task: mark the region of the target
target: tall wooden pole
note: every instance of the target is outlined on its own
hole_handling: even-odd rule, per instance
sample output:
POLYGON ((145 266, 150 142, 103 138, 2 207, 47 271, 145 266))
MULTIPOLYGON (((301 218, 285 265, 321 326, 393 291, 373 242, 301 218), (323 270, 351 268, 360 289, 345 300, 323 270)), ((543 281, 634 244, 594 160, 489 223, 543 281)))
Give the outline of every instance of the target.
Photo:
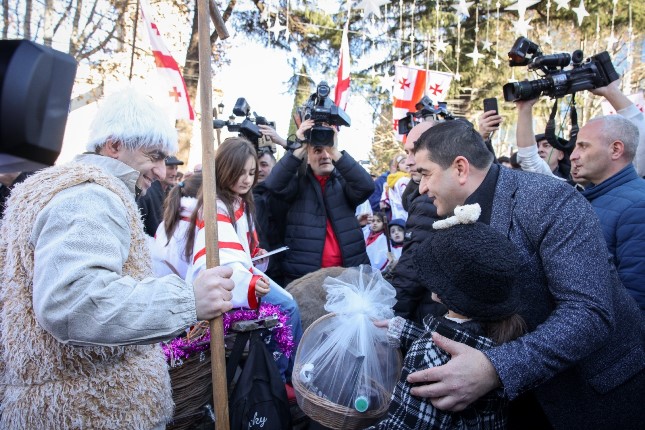
MULTIPOLYGON (((210 22, 212 12, 209 0, 198 0, 199 71, 199 80, 201 115, 202 160, 204 209, 203 214, 205 227, 207 268, 219 266, 219 252, 218 248, 215 161, 214 141, 212 121, 212 85, 211 62, 210 22)), ((222 317, 210 321, 211 344, 210 342, 213 399, 214 410, 216 419, 215 428, 219 430, 229 430, 229 421, 225 353, 222 317)), ((220 15, 216 7, 214 13, 220 15)))

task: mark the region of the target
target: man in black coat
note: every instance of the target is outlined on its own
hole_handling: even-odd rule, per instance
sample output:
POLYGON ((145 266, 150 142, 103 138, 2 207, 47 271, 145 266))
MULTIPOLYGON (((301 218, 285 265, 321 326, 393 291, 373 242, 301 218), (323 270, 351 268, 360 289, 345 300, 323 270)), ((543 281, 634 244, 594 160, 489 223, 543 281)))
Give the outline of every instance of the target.
MULTIPOLYGON (((270 251, 280 247, 284 245, 284 222, 287 206, 282 200, 271 195, 270 191, 267 187, 265 181, 271 173, 276 163, 273 153, 270 146, 262 146, 258 148, 258 180, 252 191, 254 199, 256 212, 255 216, 256 228, 258 232, 260 248, 270 251)), ((285 285, 281 269, 281 263, 284 253, 278 253, 270 257, 268 268, 265 272, 270 278, 280 285, 285 285)))
POLYGON ((183 165, 183 162, 173 156, 168 156, 165 161, 166 169, 166 177, 162 180, 153 182, 145 195, 140 196, 137 200, 144 224, 144 230, 147 235, 154 237, 157 229, 163 220, 163 206, 165 198, 170 190, 176 183, 176 179, 179 165, 183 165))
MULTIPOLYGON (((316 146, 304 143, 300 148, 290 151, 277 163, 264 185, 275 195, 288 205, 285 227, 285 243, 290 249, 283 254, 282 268, 285 284, 321 268, 334 266, 351 267, 369 263, 362 231, 355 216, 356 207, 367 199, 374 191, 374 183, 368 172, 344 151, 338 151, 335 134, 333 146, 316 146), (307 154, 307 165, 305 169, 300 169, 307 154)), ((303 142, 305 130, 313 126, 312 119, 303 122, 296 135, 303 142)))
POLYGON ((432 280, 419 280, 413 261, 414 254, 418 245, 432 233, 432 223, 439 219, 433 202, 427 195, 418 193, 420 176, 416 169, 414 157, 414 142, 427 130, 436 123, 432 119, 417 124, 409 133, 404 144, 404 149, 407 156, 406 164, 409 168, 411 178, 402 197, 403 207, 408 213, 404 245, 402 254, 394 269, 392 283, 396 290, 397 302, 394 307, 395 312, 398 316, 415 321, 421 322, 424 316, 430 314, 438 316, 444 314, 447 310, 443 304, 433 301, 429 295, 425 293, 425 285, 432 280))

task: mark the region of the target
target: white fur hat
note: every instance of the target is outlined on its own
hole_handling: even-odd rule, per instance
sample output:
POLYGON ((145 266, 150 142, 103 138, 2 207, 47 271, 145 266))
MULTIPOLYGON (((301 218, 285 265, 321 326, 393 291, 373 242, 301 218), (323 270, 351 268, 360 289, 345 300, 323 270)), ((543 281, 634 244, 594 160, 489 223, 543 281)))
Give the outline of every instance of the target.
POLYGON ((101 102, 97 114, 90 127, 89 140, 86 146, 88 151, 94 152, 104 144, 110 138, 120 141, 128 149, 159 149, 169 154, 176 153, 178 146, 177 130, 172 127, 165 112, 159 107, 154 104, 153 100, 133 87, 129 86, 111 95, 101 102))

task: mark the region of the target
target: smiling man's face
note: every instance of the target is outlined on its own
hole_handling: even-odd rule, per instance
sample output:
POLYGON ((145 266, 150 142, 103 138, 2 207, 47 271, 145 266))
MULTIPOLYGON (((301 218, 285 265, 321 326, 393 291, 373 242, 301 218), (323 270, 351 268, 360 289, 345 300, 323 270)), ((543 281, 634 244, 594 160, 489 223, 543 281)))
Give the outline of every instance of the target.
POLYGON ((428 195, 434 202, 439 216, 446 216, 452 214, 456 206, 464 204, 465 198, 458 179, 459 172, 455 167, 451 166, 445 169, 438 164, 433 162, 429 159, 429 151, 423 149, 416 152, 414 156, 417 170, 421 177, 419 187, 419 193, 428 195))
POLYGON ((166 176, 166 169, 165 160, 167 156, 163 151, 156 149, 145 149, 129 150, 120 145, 113 157, 126 164, 141 174, 137 180, 136 185, 141 191, 141 195, 145 195, 145 193, 150 187, 155 180, 163 180, 166 176))

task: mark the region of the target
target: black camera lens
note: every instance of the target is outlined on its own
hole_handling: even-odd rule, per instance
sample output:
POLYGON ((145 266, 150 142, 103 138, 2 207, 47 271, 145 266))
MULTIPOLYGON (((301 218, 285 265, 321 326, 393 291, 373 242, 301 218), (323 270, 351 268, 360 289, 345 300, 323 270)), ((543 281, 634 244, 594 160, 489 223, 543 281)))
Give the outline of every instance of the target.
POLYGON ((324 81, 322 81, 317 87, 317 96, 322 99, 328 97, 330 92, 330 88, 328 84, 324 81))
POLYGON ((548 92, 548 90, 554 86, 550 79, 537 79, 539 80, 508 83, 503 86, 504 99, 507 101, 530 100, 539 97, 544 92, 548 92))
POLYGON ((313 146, 334 146, 334 131, 331 127, 321 126, 315 126, 310 130, 310 134, 308 139, 309 143, 313 146))

